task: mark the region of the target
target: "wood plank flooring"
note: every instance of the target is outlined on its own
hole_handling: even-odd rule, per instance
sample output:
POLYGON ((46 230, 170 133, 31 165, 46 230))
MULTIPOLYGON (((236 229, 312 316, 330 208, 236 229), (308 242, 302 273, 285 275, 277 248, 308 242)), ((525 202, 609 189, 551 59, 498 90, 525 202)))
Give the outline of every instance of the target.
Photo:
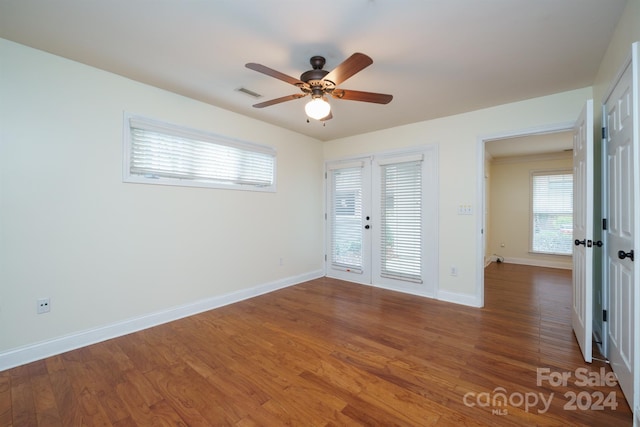
POLYGON ((376 426, 425 426, 546 425, 631 426, 631 413, 618 386, 579 386, 578 367, 599 376, 601 368, 610 373, 605 363, 584 364, 570 326, 571 275, 569 271, 493 263, 485 271, 485 309, 476 309, 325 278, 315 280, 178 321, 0 372, 0 426, 317 426, 361 425, 376 426), (566 384, 555 385, 546 380, 537 385, 537 368, 547 369, 550 377, 571 374, 566 384), (607 405, 598 411, 597 403, 607 405))

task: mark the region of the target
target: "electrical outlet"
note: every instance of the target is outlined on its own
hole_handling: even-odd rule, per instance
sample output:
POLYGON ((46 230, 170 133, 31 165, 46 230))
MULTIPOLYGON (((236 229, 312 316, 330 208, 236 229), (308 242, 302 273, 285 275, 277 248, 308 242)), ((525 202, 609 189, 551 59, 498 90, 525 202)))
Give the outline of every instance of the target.
POLYGON ((50 312, 51 306, 50 297, 45 297, 47 298, 41 298, 37 299, 37 314, 42 314, 50 312))
POLYGON ((472 206, 468 204, 464 204, 463 206, 462 204, 458 206, 458 215, 472 215, 473 213, 472 206))
POLYGON ((451 276, 457 276, 458 274, 458 268, 455 266, 451 266, 450 273, 451 276))

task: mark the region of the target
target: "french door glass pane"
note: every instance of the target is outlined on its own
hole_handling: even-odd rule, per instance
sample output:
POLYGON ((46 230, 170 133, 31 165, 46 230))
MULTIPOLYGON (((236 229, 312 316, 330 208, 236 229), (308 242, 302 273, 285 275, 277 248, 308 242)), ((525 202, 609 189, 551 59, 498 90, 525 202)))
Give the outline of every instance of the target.
POLYGON ((362 183, 363 171, 361 167, 332 170, 333 199, 331 216, 333 220, 331 258, 332 266, 357 271, 362 270, 363 262, 362 251, 363 229, 362 206, 362 183))
POLYGON ((381 165, 381 256, 381 276, 389 278, 412 281, 422 283, 421 261, 422 257, 422 182, 421 161, 381 165))

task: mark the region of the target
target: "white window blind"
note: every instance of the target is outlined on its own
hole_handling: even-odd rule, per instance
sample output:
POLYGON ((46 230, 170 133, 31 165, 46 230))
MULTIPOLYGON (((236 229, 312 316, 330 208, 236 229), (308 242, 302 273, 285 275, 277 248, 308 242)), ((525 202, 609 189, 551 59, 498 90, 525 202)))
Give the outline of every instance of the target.
POLYGON ((573 173, 566 171, 558 172, 533 172, 532 177, 532 251, 541 253, 571 255, 572 251, 573 217, 573 173))
POLYGON ((333 266, 339 268, 357 272, 362 271, 363 263, 362 253, 363 231, 362 201, 363 171, 362 166, 331 170, 333 194, 332 207, 332 237, 331 260, 333 266))
POLYGON ((135 116, 125 116, 125 126, 129 129, 125 134, 125 181, 163 184, 245 189, 267 191, 275 191, 275 175, 276 153, 272 148, 246 142, 238 141, 207 133, 135 116))
POLYGON ((384 277, 422 283, 422 173, 421 160, 402 163, 381 165, 381 246, 381 275, 384 277))

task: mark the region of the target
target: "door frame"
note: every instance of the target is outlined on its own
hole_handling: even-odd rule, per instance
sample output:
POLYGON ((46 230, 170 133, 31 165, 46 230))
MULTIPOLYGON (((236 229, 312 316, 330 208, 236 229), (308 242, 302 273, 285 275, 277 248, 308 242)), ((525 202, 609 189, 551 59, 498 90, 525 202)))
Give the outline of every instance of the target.
POLYGON ((523 137, 572 131, 575 121, 543 125, 529 128, 519 129, 483 135, 477 138, 477 156, 478 162, 477 166, 478 173, 476 181, 477 186, 476 191, 476 206, 478 206, 476 220, 476 230, 477 272, 475 291, 474 298, 475 296, 476 306, 480 307, 484 307, 484 281, 485 259, 485 250, 486 236, 484 232, 485 223, 486 199, 485 201, 486 191, 485 177, 486 175, 485 165, 486 159, 486 143, 499 140, 523 137))

